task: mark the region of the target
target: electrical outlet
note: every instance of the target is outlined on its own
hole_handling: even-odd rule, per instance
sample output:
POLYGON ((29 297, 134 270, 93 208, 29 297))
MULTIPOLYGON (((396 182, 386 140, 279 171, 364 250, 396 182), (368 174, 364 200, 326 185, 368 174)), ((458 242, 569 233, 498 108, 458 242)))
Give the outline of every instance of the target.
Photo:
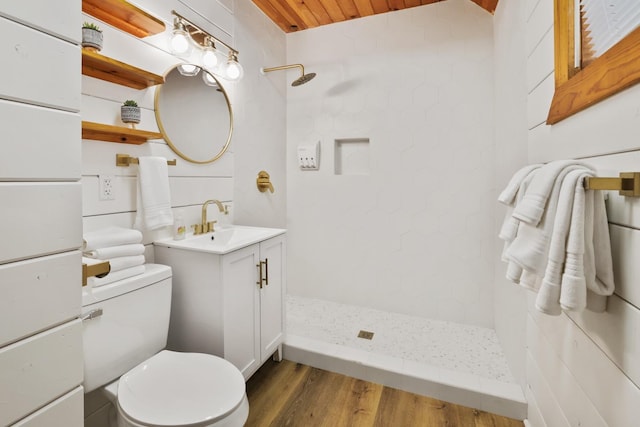
POLYGON ((115 180, 114 176, 108 175, 99 175, 99 200, 104 201, 111 200, 115 200, 115 180))

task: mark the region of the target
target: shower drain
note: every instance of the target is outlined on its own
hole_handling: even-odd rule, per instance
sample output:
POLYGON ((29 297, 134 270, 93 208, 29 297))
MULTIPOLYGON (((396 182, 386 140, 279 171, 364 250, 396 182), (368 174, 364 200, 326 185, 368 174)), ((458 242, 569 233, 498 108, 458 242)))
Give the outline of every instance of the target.
POLYGON ((358 334, 358 338, 362 338, 365 339, 370 340, 373 338, 374 334, 375 333, 363 330, 360 330, 358 334))

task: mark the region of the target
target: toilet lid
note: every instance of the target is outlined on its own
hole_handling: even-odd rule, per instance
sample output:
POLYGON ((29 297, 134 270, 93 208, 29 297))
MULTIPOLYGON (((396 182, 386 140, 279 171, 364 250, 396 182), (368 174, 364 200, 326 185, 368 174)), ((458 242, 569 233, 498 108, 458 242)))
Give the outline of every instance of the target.
POLYGON ((241 404, 245 393, 245 384, 243 376, 237 368, 228 361, 212 355, 196 353, 181 353, 164 350, 126 373, 120 379, 118 387, 118 404, 127 416, 138 423, 157 426, 199 425, 201 423, 211 423, 223 418, 241 404))

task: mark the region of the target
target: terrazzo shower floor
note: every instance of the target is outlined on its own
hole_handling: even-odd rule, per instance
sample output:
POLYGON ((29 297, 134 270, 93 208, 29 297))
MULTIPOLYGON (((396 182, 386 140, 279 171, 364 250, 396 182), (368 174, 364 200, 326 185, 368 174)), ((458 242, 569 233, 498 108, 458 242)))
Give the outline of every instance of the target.
POLYGON ((511 374, 496 334, 493 329, 434 320, 314 299, 288 295, 286 300, 287 320, 287 336, 285 340, 284 355, 287 359, 363 379, 516 418, 522 419, 526 414, 526 403, 520 387, 511 374), (370 341, 357 336, 361 330, 375 333, 370 341))

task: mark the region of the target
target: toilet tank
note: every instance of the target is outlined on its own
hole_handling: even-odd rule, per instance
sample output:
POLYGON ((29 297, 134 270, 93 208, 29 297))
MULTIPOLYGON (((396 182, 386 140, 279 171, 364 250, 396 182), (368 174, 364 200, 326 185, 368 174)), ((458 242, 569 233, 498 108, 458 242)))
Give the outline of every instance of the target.
POLYGON ((93 310, 101 309, 103 314, 83 321, 84 379, 83 385, 86 393, 111 382, 166 347, 170 315, 171 299, 171 267, 155 264, 146 264, 146 270, 143 274, 95 288, 83 288, 82 309, 82 318, 93 310))

